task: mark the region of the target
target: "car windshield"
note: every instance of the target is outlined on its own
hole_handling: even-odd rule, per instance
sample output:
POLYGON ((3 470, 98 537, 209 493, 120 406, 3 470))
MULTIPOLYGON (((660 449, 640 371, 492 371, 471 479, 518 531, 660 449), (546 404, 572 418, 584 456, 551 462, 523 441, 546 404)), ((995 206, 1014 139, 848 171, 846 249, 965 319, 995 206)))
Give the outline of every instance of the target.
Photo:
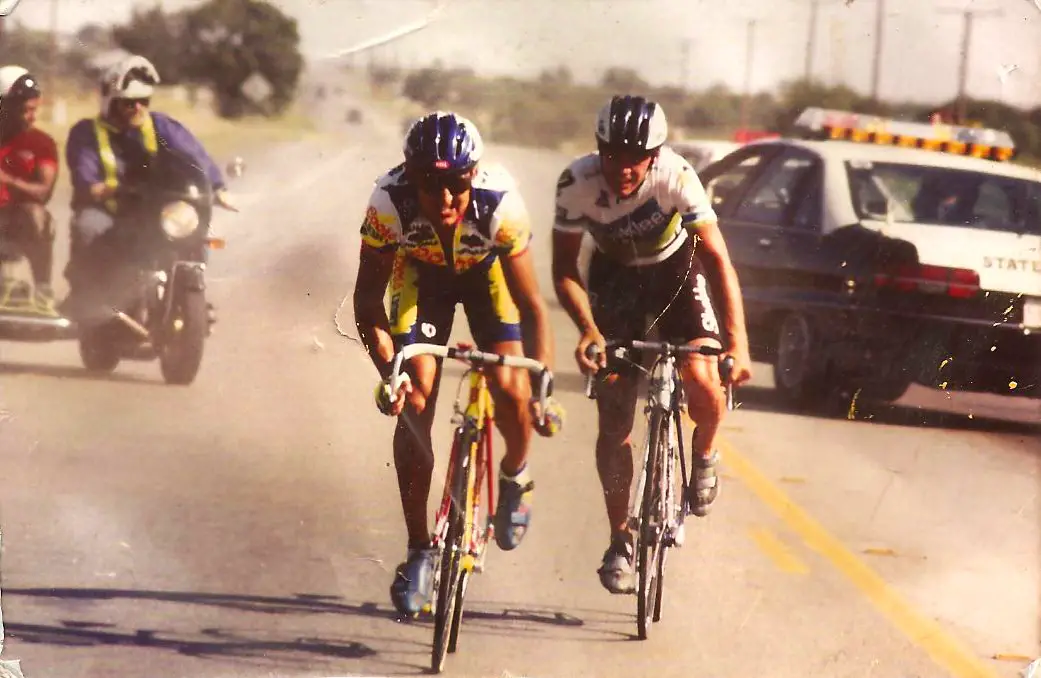
POLYGON ((846 161, 847 174, 853 204, 859 218, 898 222, 958 226, 1006 232, 1041 234, 1041 182, 1010 178, 987 173, 918 165, 861 161, 846 161))

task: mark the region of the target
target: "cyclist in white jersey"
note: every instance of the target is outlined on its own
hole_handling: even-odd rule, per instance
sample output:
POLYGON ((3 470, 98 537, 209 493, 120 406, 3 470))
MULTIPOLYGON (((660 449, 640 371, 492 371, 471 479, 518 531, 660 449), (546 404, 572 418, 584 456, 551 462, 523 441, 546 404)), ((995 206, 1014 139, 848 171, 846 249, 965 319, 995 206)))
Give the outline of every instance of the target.
MULTIPOLYGON (((612 536, 598 571, 602 585, 614 594, 633 591, 633 546, 627 523, 633 469, 631 437, 637 399, 638 369, 605 356, 605 336, 616 341, 643 338, 654 328, 662 340, 678 343, 724 346, 735 359, 733 383, 746 382, 751 376, 748 343, 738 280, 706 191, 689 163, 664 144, 668 129, 664 112, 659 104, 641 97, 615 96, 600 111, 596 127, 597 151, 576 159, 559 175, 553 236, 553 277, 557 296, 581 333, 575 355, 582 373, 597 372, 599 431, 595 454, 612 536), (590 234, 595 244, 588 270, 588 290, 579 275, 579 254, 584 233, 590 234), (596 364, 584 355, 587 348, 594 343, 602 349, 596 364), (709 292, 710 283, 722 311, 721 328, 709 292)), ((689 412, 698 425, 693 441, 694 495, 688 498, 693 513, 704 517, 718 494, 716 434, 725 410, 725 394, 719 379, 718 358, 696 355, 680 361, 689 412)))

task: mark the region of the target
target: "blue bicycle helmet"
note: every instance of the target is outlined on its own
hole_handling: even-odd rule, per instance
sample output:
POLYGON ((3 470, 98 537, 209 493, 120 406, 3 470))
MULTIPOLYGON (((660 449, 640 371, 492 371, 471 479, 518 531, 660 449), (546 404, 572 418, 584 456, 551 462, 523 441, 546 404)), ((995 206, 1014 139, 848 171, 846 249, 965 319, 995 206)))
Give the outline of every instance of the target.
POLYGON ((451 173, 469 170, 480 160, 484 149, 483 141, 475 125, 463 116, 448 112, 437 111, 419 118, 410 128, 406 136, 404 147, 404 153, 407 164, 423 172, 451 173))

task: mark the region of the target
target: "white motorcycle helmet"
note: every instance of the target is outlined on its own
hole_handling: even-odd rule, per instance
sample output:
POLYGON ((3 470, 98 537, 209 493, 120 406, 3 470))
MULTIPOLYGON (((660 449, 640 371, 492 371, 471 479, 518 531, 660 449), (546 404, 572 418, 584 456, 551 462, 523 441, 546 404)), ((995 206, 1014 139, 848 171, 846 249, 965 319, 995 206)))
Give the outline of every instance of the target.
POLYGON ((131 55, 111 67, 103 74, 100 83, 101 103, 101 114, 106 116, 113 101, 119 99, 129 99, 146 98, 153 95, 156 87, 160 82, 159 74, 152 63, 147 59, 138 55, 131 55))
POLYGON ((0 67, 0 107, 4 100, 14 100, 23 101, 40 96, 41 92, 38 81, 25 67, 14 65, 0 67))

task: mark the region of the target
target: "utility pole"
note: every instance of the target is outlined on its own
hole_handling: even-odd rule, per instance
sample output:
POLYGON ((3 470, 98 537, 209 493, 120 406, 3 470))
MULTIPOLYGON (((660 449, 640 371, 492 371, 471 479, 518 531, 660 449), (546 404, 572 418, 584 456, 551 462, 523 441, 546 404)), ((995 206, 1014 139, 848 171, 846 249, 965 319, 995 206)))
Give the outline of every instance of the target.
POLYGON ((742 128, 748 127, 749 109, 749 99, 751 95, 751 86, 752 70, 754 54, 754 44, 756 20, 752 19, 747 21, 747 37, 745 63, 744 85, 740 116, 740 124, 742 128))
POLYGON ((1001 16, 1005 13, 1000 9, 980 10, 960 10, 949 9, 940 11, 941 14, 960 14, 963 19, 963 32, 961 46, 958 81, 958 93, 957 124, 964 124, 967 117, 967 72, 972 30, 974 21, 977 17, 994 17, 1001 16))
POLYGON ((876 0, 876 10, 875 35, 872 74, 872 101, 877 105, 879 101, 880 70, 882 50, 882 41, 884 29, 885 0, 876 0))
POLYGON ((57 77, 58 71, 58 34, 59 0, 51 0, 50 29, 50 43, 48 82, 53 83, 57 77))
POLYGON ((689 85, 689 75, 690 55, 691 41, 685 38, 681 43, 681 57, 679 73, 679 85, 681 90, 686 90, 689 85))
POLYGON ((807 41, 804 71, 804 78, 808 83, 812 78, 813 59, 816 46, 816 40, 819 8, 820 4, 820 0, 811 0, 810 20, 807 41))

